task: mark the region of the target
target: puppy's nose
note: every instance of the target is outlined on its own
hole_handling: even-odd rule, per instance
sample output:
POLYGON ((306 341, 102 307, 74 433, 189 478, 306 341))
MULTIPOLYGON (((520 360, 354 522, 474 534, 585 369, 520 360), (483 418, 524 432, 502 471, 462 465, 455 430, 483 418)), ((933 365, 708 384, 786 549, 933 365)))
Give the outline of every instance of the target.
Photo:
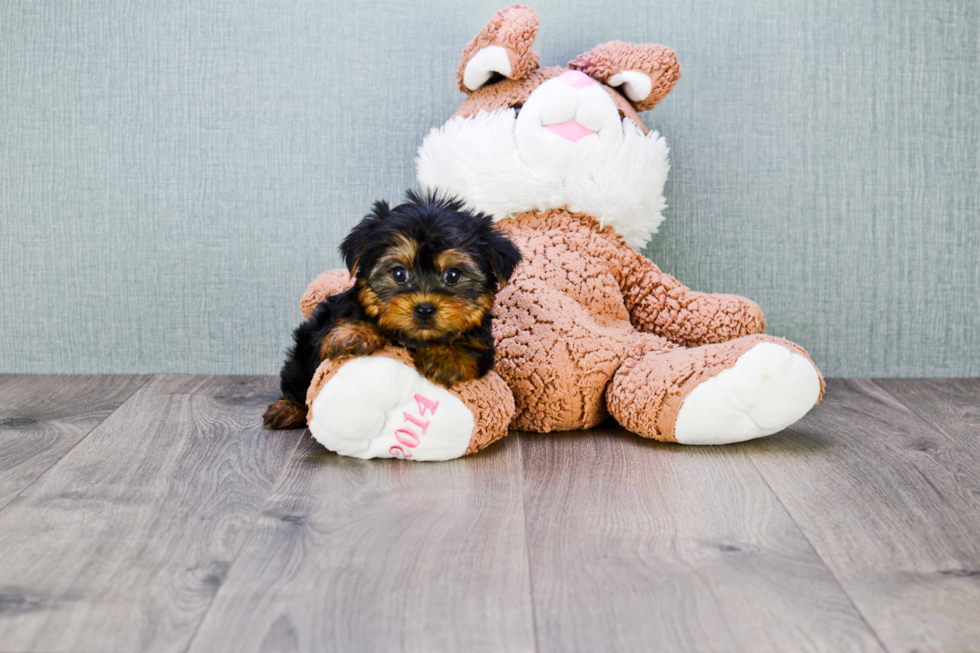
POLYGON ((423 320, 428 320, 436 313, 436 307, 429 303, 423 303, 415 306, 414 313, 417 318, 423 320))

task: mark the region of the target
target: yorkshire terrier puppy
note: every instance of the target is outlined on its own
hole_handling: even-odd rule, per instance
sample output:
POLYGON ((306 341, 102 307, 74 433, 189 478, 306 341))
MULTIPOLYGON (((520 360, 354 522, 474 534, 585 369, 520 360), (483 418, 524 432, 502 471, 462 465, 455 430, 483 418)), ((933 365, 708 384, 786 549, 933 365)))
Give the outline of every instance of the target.
POLYGON ((355 283, 351 289, 320 302, 309 319, 294 330, 294 344, 280 373, 283 399, 270 404, 262 419, 266 427, 274 429, 298 428, 306 425, 306 394, 315 372, 322 360, 369 355, 390 343, 409 349, 420 374, 444 387, 484 376, 495 363, 491 310, 498 283, 507 281, 522 258, 519 250, 493 223, 491 217, 466 211, 458 201, 419 196, 410 191, 407 202, 392 209, 383 201, 376 202, 372 211, 345 239, 339 249, 355 283))

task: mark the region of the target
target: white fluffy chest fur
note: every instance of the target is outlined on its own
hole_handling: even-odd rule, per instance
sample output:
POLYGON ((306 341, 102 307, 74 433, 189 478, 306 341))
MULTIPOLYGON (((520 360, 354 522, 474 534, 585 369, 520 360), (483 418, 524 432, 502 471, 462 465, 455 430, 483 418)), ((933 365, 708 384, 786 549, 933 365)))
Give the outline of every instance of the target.
POLYGON ((555 137, 553 141, 544 138, 534 144, 535 151, 522 151, 515 136, 515 113, 511 108, 492 112, 482 112, 473 117, 458 117, 429 132, 419 149, 417 159, 417 179, 423 191, 457 196, 471 208, 488 214, 499 220, 524 212, 563 207, 595 217, 603 226, 610 225, 634 247, 643 248, 663 220, 662 210, 666 207, 663 189, 669 169, 668 150, 664 139, 656 132, 645 135, 630 119, 622 122, 622 139, 614 149, 593 146, 588 137, 572 144, 555 137), (533 169, 526 161, 535 161, 533 169))

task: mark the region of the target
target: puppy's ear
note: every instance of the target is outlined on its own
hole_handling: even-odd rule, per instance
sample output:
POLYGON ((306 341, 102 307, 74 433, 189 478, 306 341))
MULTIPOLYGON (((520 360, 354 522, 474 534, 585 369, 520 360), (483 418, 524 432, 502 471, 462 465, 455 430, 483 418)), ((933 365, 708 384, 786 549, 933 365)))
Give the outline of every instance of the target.
POLYGON ((491 223, 487 231, 486 240, 488 251, 488 257, 494 272, 500 283, 504 284, 509 281, 515 269, 522 259, 522 254, 505 233, 495 225, 491 223))
POLYGON ((380 200, 373 205, 372 212, 356 225, 343 241, 339 249, 349 273, 352 277, 356 276, 361 258, 368 246, 374 241, 374 237, 380 224, 390 216, 390 208, 386 201, 380 200))

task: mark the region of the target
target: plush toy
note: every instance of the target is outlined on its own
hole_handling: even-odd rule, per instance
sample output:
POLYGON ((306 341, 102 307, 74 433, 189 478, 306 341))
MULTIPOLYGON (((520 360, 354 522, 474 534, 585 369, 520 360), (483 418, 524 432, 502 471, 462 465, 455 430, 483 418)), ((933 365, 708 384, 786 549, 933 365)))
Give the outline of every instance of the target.
MULTIPOLYGON (((396 457, 417 460, 446 460, 478 451, 513 429, 537 432, 588 428, 610 416, 641 437, 686 444, 724 444, 773 434, 800 419, 823 395, 822 377, 801 346, 762 334, 766 322, 757 304, 740 296, 692 292, 638 253, 662 221, 668 149, 662 137, 648 131, 636 112, 651 109, 669 93, 681 74, 674 51, 662 46, 606 42, 562 67, 540 68, 532 45, 539 23, 533 10, 517 4, 502 9, 464 49, 456 80, 467 97, 455 115, 425 138, 417 157, 417 178, 423 190, 460 198, 468 207, 492 215, 520 248, 525 259, 496 298, 493 329, 497 350, 495 370, 483 378, 445 389, 419 376, 407 351, 390 347, 370 357, 322 362, 310 387, 308 423, 314 437, 332 451, 361 458, 396 457)), ((301 304, 307 317, 319 300, 351 286, 347 270, 326 271, 311 284, 301 304)))

